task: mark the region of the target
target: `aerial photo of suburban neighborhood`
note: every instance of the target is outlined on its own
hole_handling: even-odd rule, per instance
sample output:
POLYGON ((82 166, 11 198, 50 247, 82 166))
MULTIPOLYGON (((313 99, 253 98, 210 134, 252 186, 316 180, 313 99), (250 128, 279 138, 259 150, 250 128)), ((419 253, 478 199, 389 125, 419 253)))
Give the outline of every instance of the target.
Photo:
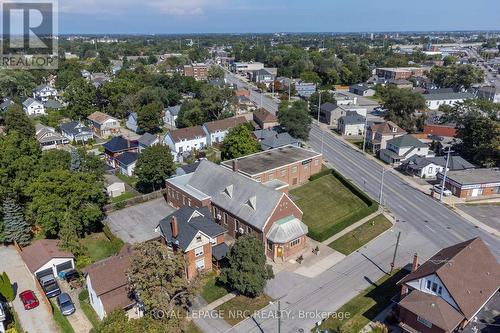
POLYGON ((3 0, 0 7, 0 333, 500 333, 500 0, 424 0, 418 1, 256 0, 3 0))

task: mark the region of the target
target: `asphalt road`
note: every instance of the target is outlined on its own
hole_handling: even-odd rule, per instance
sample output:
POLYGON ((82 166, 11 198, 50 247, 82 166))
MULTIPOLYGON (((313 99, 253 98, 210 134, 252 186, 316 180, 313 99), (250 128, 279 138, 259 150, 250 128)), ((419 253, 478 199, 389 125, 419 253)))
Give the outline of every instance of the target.
POLYGON ((226 72, 226 76, 225 76, 227 83, 232 84, 236 84, 240 88, 244 87, 250 89, 250 100, 260 107, 261 106, 269 111, 274 114, 278 111, 278 105, 276 101, 269 97, 252 90, 252 86, 248 83, 241 80, 237 75, 230 73, 226 72))
MULTIPOLYGON (((397 220, 394 227, 328 270, 314 278, 308 279, 294 279, 294 273, 279 273, 266 291, 273 299, 280 299, 282 315, 281 332, 308 332, 315 324, 330 312, 334 311, 361 291, 388 272, 394 251, 397 233, 402 232, 395 266, 403 266, 411 262, 414 253, 418 253, 423 262, 442 248, 475 237, 480 236, 499 259, 500 257, 500 240, 476 227, 448 208, 411 186, 389 170, 384 175, 383 204, 397 220)), ((323 153, 330 165, 352 180, 374 198, 378 200, 380 192, 383 167, 379 164, 329 132, 323 131, 315 123, 311 129, 309 143, 312 148, 323 153)), ((278 321, 272 311, 278 310, 275 302, 267 307, 258 315, 244 321, 232 328, 229 332, 278 332, 278 321)))

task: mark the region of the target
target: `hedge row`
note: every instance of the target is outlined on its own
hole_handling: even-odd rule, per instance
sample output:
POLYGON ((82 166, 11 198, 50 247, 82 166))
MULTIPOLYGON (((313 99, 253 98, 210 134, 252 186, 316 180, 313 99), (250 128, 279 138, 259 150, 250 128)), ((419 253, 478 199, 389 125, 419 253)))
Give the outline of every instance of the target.
POLYGON ((309 180, 312 181, 331 174, 336 178, 355 195, 361 199, 367 206, 343 218, 328 228, 320 233, 309 230, 308 236, 316 240, 321 242, 329 238, 333 235, 341 231, 360 220, 369 215, 376 212, 379 208, 379 204, 371 198, 348 179, 347 179, 334 169, 326 169, 310 177, 309 180))

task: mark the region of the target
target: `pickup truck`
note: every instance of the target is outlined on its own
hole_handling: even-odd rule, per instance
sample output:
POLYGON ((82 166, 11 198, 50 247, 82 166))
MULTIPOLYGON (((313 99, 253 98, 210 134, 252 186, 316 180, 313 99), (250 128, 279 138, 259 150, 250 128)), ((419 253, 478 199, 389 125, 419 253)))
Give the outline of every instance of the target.
POLYGON ((61 291, 55 278, 54 275, 50 274, 40 278, 39 281, 47 297, 50 298, 57 296, 61 293, 61 291))

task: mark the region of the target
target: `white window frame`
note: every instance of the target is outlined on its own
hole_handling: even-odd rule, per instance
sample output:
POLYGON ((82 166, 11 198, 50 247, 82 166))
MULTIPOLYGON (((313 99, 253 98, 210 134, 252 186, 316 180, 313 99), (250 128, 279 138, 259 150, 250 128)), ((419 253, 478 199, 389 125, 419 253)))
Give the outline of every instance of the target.
POLYGON ((195 265, 198 270, 204 270, 205 268, 205 260, 203 259, 199 259, 195 261, 195 265))
POLYGON ((203 246, 202 246, 195 248, 194 254, 195 252, 195 257, 200 257, 204 255, 204 251, 203 246))

